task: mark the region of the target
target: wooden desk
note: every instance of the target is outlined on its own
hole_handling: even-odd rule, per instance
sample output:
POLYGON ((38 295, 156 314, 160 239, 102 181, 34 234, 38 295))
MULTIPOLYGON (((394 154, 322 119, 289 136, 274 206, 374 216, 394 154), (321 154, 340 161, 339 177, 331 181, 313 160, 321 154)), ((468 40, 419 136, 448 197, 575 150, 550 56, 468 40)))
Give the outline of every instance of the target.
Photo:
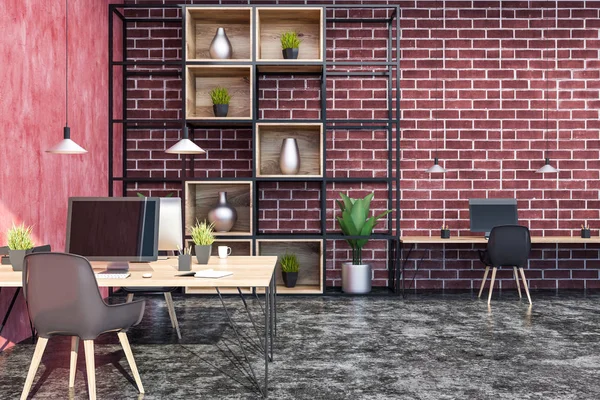
MULTIPOLYGON (((450 244, 454 245, 461 244, 487 244, 488 240, 482 236, 457 236, 444 239, 438 236, 402 236, 399 240, 402 252, 404 251, 403 246, 405 244, 410 246, 406 257, 402 257, 403 259, 401 263, 396 263, 395 279, 396 285, 396 293, 400 293, 404 294, 405 288, 405 278, 404 273, 406 264, 409 260, 410 255, 416 245, 423 244, 450 244), (399 279, 399 274, 401 274, 401 279, 399 279)), ((578 236, 531 236, 531 244, 555 244, 557 249, 556 254, 556 264, 558 267, 558 246, 561 244, 600 244, 600 236, 594 236, 590 238, 582 238, 578 236)), ((415 274, 418 270, 419 264, 423 257, 417 263, 415 274)), ((411 287, 414 280, 414 276, 411 282, 411 287)))
MULTIPOLYGON (((277 256, 231 256, 226 259, 211 257, 208 265, 198 265, 193 259, 192 271, 209 269, 233 272, 230 276, 217 279, 212 279, 175 276, 181 272, 177 270, 177 257, 146 263, 130 263, 129 271, 131 275, 124 279, 97 279, 98 286, 103 287, 186 287, 191 286, 209 288, 214 288, 220 299, 239 344, 240 348, 244 354, 244 359, 248 360, 235 324, 231 318, 218 288, 235 288, 248 287, 261 288, 265 294, 265 304, 264 311, 265 323, 264 340, 262 348, 265 360, 264 389, 260 386, 248 361, 250 370, 263 397, 267 397, 268 391, 268 362, 273 358, 273 337, 276 333, 276 296, 275 269, 277 261, 277 256), (143 273, 152 272, 152 278, 142 278, 143 273)), ((12 270, 12 266, 2 265, 0 269, 0 287, 18 287, 0 327, 0 334, 9 316, 22 284, 22 272, 12 270)), ((106 269, 108 262, 91 262, 95 272, 100 272, 106 269)), ((245 307, 248 314, 252 320, 249 309, 245 307)), ((245 306, 246 303, 240 291, 245 306)))
MULTIPOLYGON (((463 236, 451 237, 448 239, 443 239, 438 236, 405 236, 400 238, 400 242, 404 244, 473 244, 488 243, 484 236, 463 236)), ((532 244, 600 244, 600 236, 595 236, 587 239, 579 237, 565 236, 546 236, 542 237, 536 236, 532 236, 531 239, 532 244)))

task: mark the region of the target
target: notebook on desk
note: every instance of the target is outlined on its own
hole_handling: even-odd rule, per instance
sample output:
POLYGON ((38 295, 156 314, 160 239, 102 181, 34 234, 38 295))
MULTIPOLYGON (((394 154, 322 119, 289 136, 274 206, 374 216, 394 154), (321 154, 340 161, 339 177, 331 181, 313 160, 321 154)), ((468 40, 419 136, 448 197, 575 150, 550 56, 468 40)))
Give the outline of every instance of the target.
POLYGON ((232 275, 234 273, 225 271, 203 270, 205 271, 197 271, 194 276, 197 278, 211 278, 213 279, 220 278, 232 275))

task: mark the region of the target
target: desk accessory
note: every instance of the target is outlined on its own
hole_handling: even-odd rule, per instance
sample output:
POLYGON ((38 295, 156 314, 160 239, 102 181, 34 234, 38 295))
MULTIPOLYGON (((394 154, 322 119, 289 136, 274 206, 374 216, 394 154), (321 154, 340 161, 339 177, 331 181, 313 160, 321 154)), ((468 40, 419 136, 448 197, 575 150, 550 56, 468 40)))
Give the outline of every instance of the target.
POLYGON ((231 256, 232 251, 231 247, 225 246, 218 246, 218 255, 220 259, 226 259, 230 254, 231 256))
POLYGON ((233 272, 221 271, 215 271, 211 269, 207 270, 201 271, 196 272, 194 276, 197 278, 210 278, 214 279, 229 276, 233 274, 233 272))
POLYGON ((442 226, 441 231, 441 236, 439 236, 443 239, 449 239, 450 237, 450 231, 448 225, 444 226, 442 226))
POLYGON ((121 272, 117 272, 114 270, 106 270, 108 271, 98 272, 100 273, 95 273, 96 278, 109 279, 124 279, 129 277, 131 273, 123 271, 121 272))
POLYGON ((587 225, 587 220, 586 223, 583 225, 581 225, 581 238, 591 238, 591 231, 589 225, 587 225))
POLYGON ((212 245, 215 239, 214 234, 214 223, 208 223, 205 221, 201 222, 197 221, 195 225, 192 227, 191 232, 192 239, 195 244, 195 252, 198 265, 199 264, 208 264, 212 250, 212 245))
POLYGON ((152 277, 152 273, 145 273, 141 276, 144 278, 150 278, 152 277))
POLYGON ((27 226, 23 223, 17 226, 13 223, 12 228, 8 230, 7 235, 9 259, 14 271, 22 271, 25 256, 33 252, 35 245, 31 237, 33 226, 27 226))
POLYGON ((178 270, 181 271, 190 271, 191 269, 191 246, 181 250, 182 249, 179 250, 178 263, 178 270))

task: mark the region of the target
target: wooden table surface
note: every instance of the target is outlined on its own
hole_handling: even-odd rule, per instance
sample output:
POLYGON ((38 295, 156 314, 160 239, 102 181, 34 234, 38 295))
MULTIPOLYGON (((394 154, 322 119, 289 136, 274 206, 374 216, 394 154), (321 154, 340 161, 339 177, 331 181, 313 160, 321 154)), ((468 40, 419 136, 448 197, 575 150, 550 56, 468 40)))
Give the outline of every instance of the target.
MULTIPOLYGON (((401 243, 410 244, 476 244, 480 243, 484 244, 488 241, 482 236, 455 236, 448 239, 443 239, 438 236, 405 236, 400 238, 401 243)), ((586 239, 575 236, 548 236, 542 237, 536 236, 532 236, 531 239, 532 244, 584 244, 588 243, 593 244, 600 244, 600 237, 596 236, 586 239)))
MULTIPOLYGON (((212 269, 216 271, 224 271, 233 272, 233 275, 216 279, 188 277, 177 277, 176 274, 181 273, 177 268, 177 257, 146 263, 130 263, 129 271, 131 275, 125 279, 97 279, 99 287, 121 287, 125 286, 134 287, 203 287, 207 288, 268 287, 275 269, 277 261, 277 256, 229 256, 226 260, 213 256, 207 265, 197 265, 193 257, 192 262, 192 271, 198 271, 212 269), (143 278, 142 275, 148 272, 152 273, 152 278, 143 278)), ((22 271, 13 271, 11 266, 3 265, 0 268, 0 287, 22 287, 22 271)), ((95 272, 100 272, 106 269, 107 262, 93 261, 91 263, 95 272)))

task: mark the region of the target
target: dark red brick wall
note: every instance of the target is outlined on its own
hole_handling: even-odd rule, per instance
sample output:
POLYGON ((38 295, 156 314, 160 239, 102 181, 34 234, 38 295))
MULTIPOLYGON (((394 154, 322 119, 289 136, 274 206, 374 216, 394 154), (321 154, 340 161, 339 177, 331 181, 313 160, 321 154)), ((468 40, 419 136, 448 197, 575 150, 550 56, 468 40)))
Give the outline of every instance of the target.
MULTIPOLYGON (((555 25, 555 2, 497 1, 389 1, 401 6, 400 94, 401 98, 401 234, 406 235, 435 235, 444 220, 454 234, 469 234, 468 199, 472 197, 516 197, 519 201, 519 218, 536 235, 575 235, 585 219, 592 225, 593 235, 598 235, 600 212, 599 66, 600 2, 558 2, 558 21, 555 25), (550 155, 560 174, 542 176, 534 172, 543 165, 547 125, 550 155), (425 173, 435 153, 437 137, 441 162, 450 172, 437 176, 425 173), (444 3, 446 23, 444 30, 442 7, 444 3)), ((318 232, 320 194, 315 184, 260 184, 260 230, 267 232, 282 231, 318 232)), ((598 287, 598 248, 560 247, 551 247, 534 246, 528 274, 533 288, 598 287)), ((384 131, 336 131, 327 131, 328 176, 381 177, 387 173, 387 144, 384 131)), ((194 133, 199 144, 209 152, 194 162, 193 175, 205 177, 251 176, 251 132, 244 130, 207 130, 194 133)), ((260 87, 261 118, 319 118, 319 83, 316 78, 261 77, 260 87)), ((386 116, 386 79, 334 78, 327 79, 328 118, 380 118, 386 116)), ((445 261, 439 248, 427 254, 414 284, 417 288, 470 288, 478 286, 483 270, 471 248, 445 248, 445 261)), ((178 118, 181 105, 181 82, 176 76, 128 79, 128 116, 138 118, 178 118)), ((182 161, 163 152, 178 139, 179 130, 130 132, 128 176, 177 176, 182 161)), ((342 60, 384 59, 387 33, 382 24, 334 24, 327 24, 327 57, 342 60)), ((179 26, 138 24, 128 29, 129 58, 179 59, 181 30, 179 26)), ((385 208, 386 186, 368 185, 331 185, 327 189, 327 229, 335 231, 334 212, 339 190, 348 190, 357 196, 376 190, 376 212, 385 208)), ((339 285, 339 264, 349 256, 344 241, 327 242, 327 285, 339 285)), ((373 240, 367 259, 377 267, 375 285, 387 285, 386 243, 373 240)), ((176 190, 175 185, 142 185, 129 188, 159 194, 176 190)), ((139 16, 177 16, 176 10, 139 10, 139 16)), ((513 285, 509 271, 500 275, 504 288, 513 285)), ((261 4, 302 4, 296 1, 261 1, 261 4)), ((363 10, 359 14, 380 17, 384 11, 363 10)), ((196 4, 219 4, 218 1, 192 1, 196 4)), ((338 10, 338 17, 348 14, 346 10, 338 10)), ((328 0, 308 3, 327 4, 328 0)), ((237 0, 220 4, 239 4, 237 0)))

